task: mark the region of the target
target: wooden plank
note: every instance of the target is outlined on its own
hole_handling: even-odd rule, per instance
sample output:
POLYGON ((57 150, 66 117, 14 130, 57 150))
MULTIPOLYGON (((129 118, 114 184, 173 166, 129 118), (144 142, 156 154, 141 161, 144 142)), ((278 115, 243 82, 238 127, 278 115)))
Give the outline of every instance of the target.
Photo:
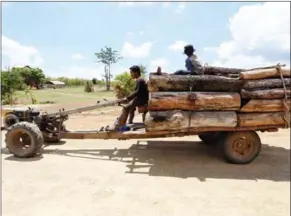
POLYGON ((243 86, 245 81, 237 79, 218 76, 208 75, 191 76, 177 75, 150 75, 148 83, 148 89, 150 92, 167 91, 189 91, 191 85, 192 87, 191 91, 212 92, 239 92, 243 86))
MULTIPOLYGON (((241 98, 244 99, 283 99, 285 94, 285 93, 284 89, 275 89, 257 90, 250 91, 248 90, 242 89, 241 92, 241 98)), ((290 89, 289 87, 286 91, 287 97, 290 97, 290 89)))
MULTIPOLYGON (((252 70, 240 72, 240 79, 245 80, 252 80, 269 78, 276 77, 280 77, 280 72, 276 69, 278 68, 270 68, 268 69, 262 69, 252 70)), ((281 70, 284 78, 285 77, 290 77, 291 75, 290 68, 281 68, 281 70)))
POLYGON ((279 128, 283 128, 286 126, 281 124, 282 125, 269 125, 257 127, 229 127, 231 128, 223 127, 217 127, 199 128, 183 129, 176 131, 156 131, 150 132, 143 130, 138 131, 118 132, 96 132, 81 131, 61 132, 61 138, 66 139, 106 139, 104 140, 111 139, 118 139, 122 140, 129 139, 143 139, 152 138, 175 137, 180 137, 187 136, 196 135, 202 132, 211 132, 234 131, 271 131, 271 132, 275 131, 279 128))
POLYGON ((145 122, 146 127, 148 131, 179 130, 189 128, 217 127, 235 127, 237 124, 237 115, 235 111, 225 111, 217 112, 213 111, 197 112, 177 111, 168 112, 166 119, 162 120, 156 118, 148 117, 145 122))
POLYGON ((177 109, 184 110, 226 110, 224 111, 231 110, 239 110, 241 105, 241 99, 239 93, 231 93, 209 92, 151 92, 150 95, 150 99, 148 103, 148 109, 152 111, 153 110, 159 110, 157 111, 166 110, 173 110, 177 109))
MULTIPOLYGON (((284 104, 284 100, 280 100, 276 99, 272 100, 254 99, 253 99, 249 101, 249 102, 242 106, 242 107, 240 110, 240 112, 275 112, 284 111, 285 109, 284 104)), ((290 111, 290 100, 288 100, 287 103, 287 105, 290 111)))

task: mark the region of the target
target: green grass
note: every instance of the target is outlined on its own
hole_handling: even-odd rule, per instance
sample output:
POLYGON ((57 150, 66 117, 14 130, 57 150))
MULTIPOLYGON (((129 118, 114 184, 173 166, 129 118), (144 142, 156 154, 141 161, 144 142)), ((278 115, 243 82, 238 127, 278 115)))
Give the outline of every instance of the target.
MULTIPOLYGON (((106 92, 104 88, 101 88, 95 87, 95 92, 88 93, 84 92, 84 88, 85 87, 82 86, 78 87, 71 87, 60 89, 49 89, 35 90, 31 90, 32 94, 33 94, 37 101, 37 103, 42 104, 46 103, 51 102, 55 104, 63 103, 80 102, 94 100, 96 100, 104 98, 109 98, 114 97, 114 95, 113 91, 107 91, 106 92)), ((27 95, 26 96, 24 91, 17 91, 16 94, 19 103, 24 104, 31 104, 31 100, 27 95)))

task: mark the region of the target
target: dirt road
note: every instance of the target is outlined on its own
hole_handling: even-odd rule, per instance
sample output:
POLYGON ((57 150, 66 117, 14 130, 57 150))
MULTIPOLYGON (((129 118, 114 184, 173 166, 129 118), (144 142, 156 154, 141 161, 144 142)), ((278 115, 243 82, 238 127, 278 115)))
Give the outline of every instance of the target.
MULTIPOLYGON (((83 140, 65 140, 60 144, 44 148, 44 156, 32 159, 20 160, 4 153, 2 155, 2 178, 3 216, 10 216, 132 216, 186 216, 191 215, 204 216, 288 216, 290 212, 290 130, 282 130, 277 133, 268 133, 260 134, 263 146, 260 156, 251 164, 242 166, 227 164, 221 158, 216 149, 205 146, 195 137, 143 140, 139 142, 135 140, 125 141, 83 140)), ((109 113, 98 115, 86 123, 87 116, 72 116, 68 123, 68 127, 72 129, 94 128, 112 122, 119 111, 115 110, 109 113)))

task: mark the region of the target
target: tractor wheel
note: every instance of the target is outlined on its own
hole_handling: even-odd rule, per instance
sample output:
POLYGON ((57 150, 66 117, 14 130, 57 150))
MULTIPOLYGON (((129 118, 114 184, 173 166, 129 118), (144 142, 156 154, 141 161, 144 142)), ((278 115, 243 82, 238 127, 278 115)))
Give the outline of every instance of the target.
POLYGON ((42 133, 36 125, 32 123, 26 122, 20 122, 13 125, 9 128, 8 129, 5 138, 6 146, 9 151, 10 152, 16 157, 23 158, 27 158, 35 156, 40 152, 42 146, 44 141, 42 133))
POLYGON ((209 145, 216 144, 220 142, 222 138, 222 136, 225 134, 222 132, 203 132, 199 134, 198 137, 202 140, 204 144, 209 145))
POLYGON ((236 164, 247 164, 251 162, 259 155, 261 148, 261 143, 260 139, 258 135, 255 131, 242 131, 240 132, 229 132, 224 138, 222 145, 222 149, 224 157, 226 160, 228 162, 236 164))
POLYGON ((11 113, 10 113, 6 115, 3 121, 4 127, 7 129, 13 125, 19 122, 19 118, 15 115, 11 113))

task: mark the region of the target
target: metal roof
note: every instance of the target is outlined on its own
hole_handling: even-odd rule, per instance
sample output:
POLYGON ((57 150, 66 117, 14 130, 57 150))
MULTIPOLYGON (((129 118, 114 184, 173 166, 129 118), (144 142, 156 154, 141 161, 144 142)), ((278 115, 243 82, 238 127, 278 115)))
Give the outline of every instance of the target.
POLYGON ((60 81, 49 81, 46 83, 51 83, 57 85, 65 85, 65 83, 60 81))

